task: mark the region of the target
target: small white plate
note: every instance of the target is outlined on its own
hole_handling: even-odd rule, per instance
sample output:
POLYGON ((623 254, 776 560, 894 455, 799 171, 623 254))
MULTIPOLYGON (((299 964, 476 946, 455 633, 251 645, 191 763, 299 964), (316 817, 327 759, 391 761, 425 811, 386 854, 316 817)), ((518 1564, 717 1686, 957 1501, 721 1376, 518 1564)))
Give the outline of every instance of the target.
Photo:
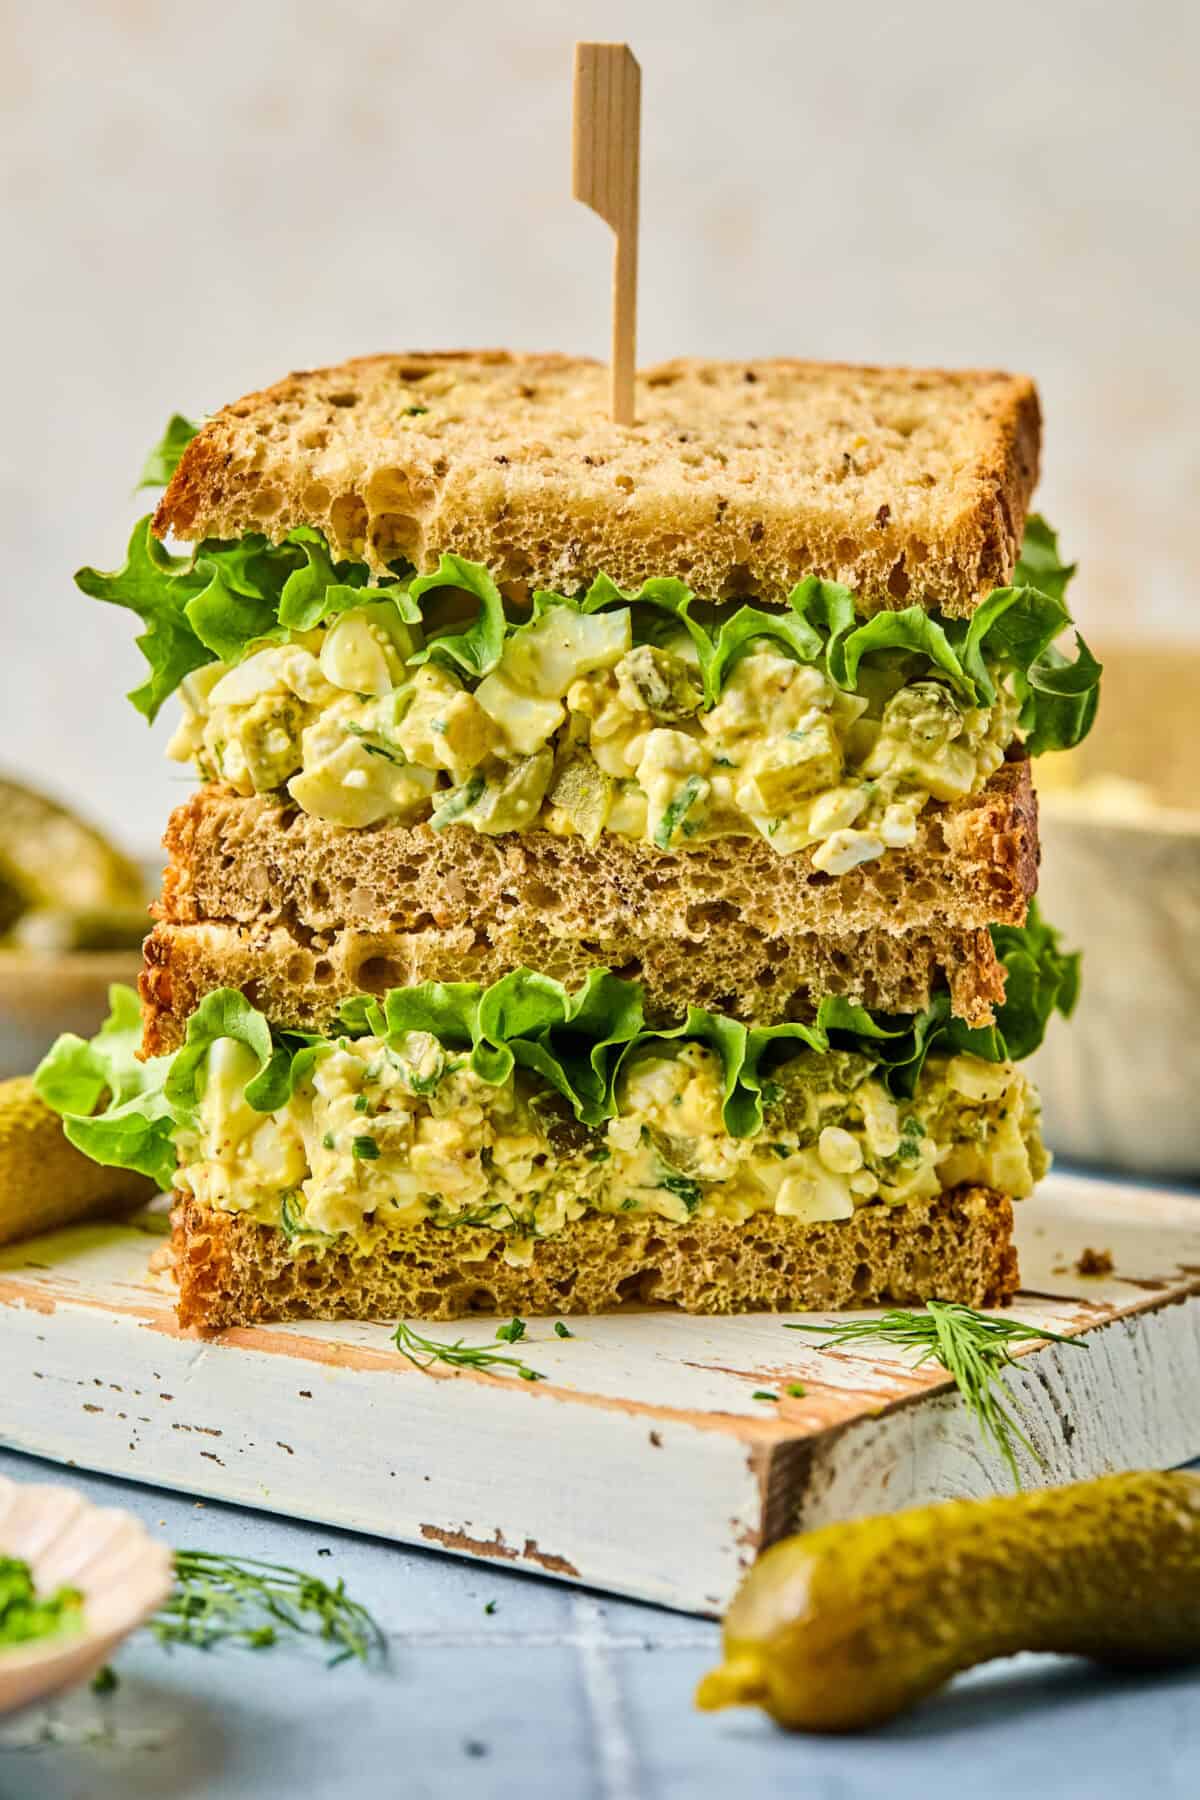
POLYGON ((52 1592, 65 1585, 78 1588, 85 1598, 82 1631, 26 1646, 0 1647, 0 1716, 49 1697, 92 1677, 107 1661, 119 1643, 158 1609, 172 1586, 172 1553, 168 1546, 153 1539, 133 1515, 114 1509, 96 1507, 70 1488, 18 1484, 0 1476, 0 1554, 29 1562, 38 1592, 52 1592))

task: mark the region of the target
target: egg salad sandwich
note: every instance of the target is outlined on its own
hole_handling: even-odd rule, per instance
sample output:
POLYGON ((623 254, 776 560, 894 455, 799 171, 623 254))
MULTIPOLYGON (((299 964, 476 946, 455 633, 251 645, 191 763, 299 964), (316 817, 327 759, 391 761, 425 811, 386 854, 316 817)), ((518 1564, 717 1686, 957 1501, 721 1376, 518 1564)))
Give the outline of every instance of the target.
POLYGON ((1033 384, 1004 374, 848 368, 791 361, 667 363, 640 376, 636 425, 607 420, 604 370, 585 360, 494 352, 374 357, 292 377, 193 426, 175 418, 146 471, 167 488, 116 572, 80 571, 83 592, 138 613, 148 676, 130 698, 149 719, 175 694, 182 710, 169 753, 194 766, 200 785, 169 821, 167 867, 137 1002, 121 992, 97 1040, 60 1039, 38 1076, 74 1144, 173 1187, 181 1319, 208 1327, 276 1317, 454 1317, 475 1310, 569 1313, 650 1298, 702 1311, 1005 1297, 1017 1284, 1011 1210, 1044 1169, 1034 1091, 1018 1064, 1075 996, 1077 964, 1031 907, 1039 852, 1030 758, 1079 742, 1094 716, 1100 668, 1072 629, 1055 535, 1029 511, 1041 425, 1033 384))

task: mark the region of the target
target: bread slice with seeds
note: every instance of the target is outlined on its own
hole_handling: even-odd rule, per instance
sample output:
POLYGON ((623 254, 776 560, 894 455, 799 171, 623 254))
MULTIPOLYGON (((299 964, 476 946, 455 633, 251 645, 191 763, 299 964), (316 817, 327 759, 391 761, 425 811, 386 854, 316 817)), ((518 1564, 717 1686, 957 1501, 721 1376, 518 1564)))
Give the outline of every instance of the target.
POLYGON ((887 1301, 904 1306, 935 1297, 974 1306, 1002 1304, 1018 1287, 1011 1200, 989 1189, 963 1186, 935 1198, 859 1207, 851 1219, 808 1225, 775 1213, 759 1213, 740 1223, 713 1218, 677 1224, 653 1215, 590 1215, 535 1243, 528 1266, 505 1262, 503 1234, 474 1227, 436 1228, 427 1223, 396 1232, 369 1252, 300 1243, 244 1214, 223 1213, 187 1198, 175 1207, 173 1247, 181 1326, 217 1329, 286 1319, 449 1320, 476 1314, 555 1316, 611 1310, 628 1300, 673 1305, 693 1313, 859 1308, 887 1301))
POLYGON ((447 551, 486 564, 501 581, 574 592, 601 570, 627 588, 653 576, 676 575, 710 600, 749 595, 781 603, 798 580, 814 574, 850 585, 866 612, 916 604, 963 616, 1012 574, 1038 469, 1041 417, 1032 381, 1000 372, 861 367, 783 359, 719 362, 681 358, 644 371, 637 380, 635 425, 618 427, 607 416, 607 374, 599 363, 564 356, 478 351, 373 356, 294 375, 219 411, 190 443, 157 511, 154 530, 190 541, 260 531, 277 541, 296 524, 318 527, 339 556, 364 559, 377 573, 399 558, 427 570, 447 551))

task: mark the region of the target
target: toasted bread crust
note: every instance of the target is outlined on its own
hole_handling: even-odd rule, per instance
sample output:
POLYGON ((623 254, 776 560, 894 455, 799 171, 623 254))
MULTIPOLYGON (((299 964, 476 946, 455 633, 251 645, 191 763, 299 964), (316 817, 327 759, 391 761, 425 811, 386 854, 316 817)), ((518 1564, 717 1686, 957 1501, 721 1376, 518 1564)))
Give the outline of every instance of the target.
POLYGON ((675 1224, 651 1217, 591 1215, 536 1243, 528 1267, 506 1266, 499 1235, 478 1229, 437 1230, 427 1225, 394 1234, 386 1249, 369 1254, 299 1245, 276 1229, 181 1198, 172 1216, 180 1325, 211 1330, 285 1319, 456 1319, 475 1313, 534 1316, 602 1312, 632 1300, 670 1304, 692 1313, 859 1308, 887 1300, 903 1306, 936 1297, 976 1307, 1007 1300, 1019 1286, 1011 1201, 993 1190, 971 1187, 893 1209, 878 1203, 859 1209, 849 1221, 808 1225, 773 1214, 758 1214, 740 1225, 716 1220, 675 1224))
POLYGON ((478 351, 379 355, 292 375, 217 412, 188 447, 154 517, 155 532, 193 539, 262 531, 276 541, 298 523, 320 528, 339 556, 365 559, 378 574, 399 557, 425 571, 447 550, 487 564, 499 579, 575 591, 602 570, 627 587, 655 575, 675 575, 712 600, 752 594, 777 603, 808 574, 847 582, 867 610, 918 604, 966 615, 991 589, 1010 580, 1038 470, 1041 412, 1029 378, 995 372, 888 369, 779 359, 724 363, 682 358, 642 372, 637 383, 637 423, 628 429, 610 423, 605 369, 585 358, 478 351))

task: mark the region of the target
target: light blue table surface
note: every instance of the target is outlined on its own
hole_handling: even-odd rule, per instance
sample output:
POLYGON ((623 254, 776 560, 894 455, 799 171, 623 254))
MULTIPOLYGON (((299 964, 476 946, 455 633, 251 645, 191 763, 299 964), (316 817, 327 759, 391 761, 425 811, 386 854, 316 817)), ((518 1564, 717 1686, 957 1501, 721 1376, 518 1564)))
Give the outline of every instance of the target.
POLYGON ((718 1628, 713 1624, 482 1565, 75 1472, 0 1450, 0 1472, 21 1480, 68 1479, 99 1502, 126 1506, 173 1545, 259 1555, 338 1577, 375 1611, 390 1640, 384 1667, 327 1669, 318 1651, 280 1645, 269 1652, 166 1650, 142 1633, 117 1658, 121 1687, 105 1700, 86 1692, 0 1725, 0 1800, 393 1800, 462 1795, 478 1800, 708 1800, 779 1794, 814 1800, 1001 1800, 1099 1800, 1109 1795, 1192 1800, 1200 1793, 1200 1672, 1120 1680, 1075 1663, 1031 1656, 971 1673, 908 1719, 856 1741, 791 1738, 747 1710, 702 1717, 690 1707, 693 1684, 717 1654, 718 1628))

